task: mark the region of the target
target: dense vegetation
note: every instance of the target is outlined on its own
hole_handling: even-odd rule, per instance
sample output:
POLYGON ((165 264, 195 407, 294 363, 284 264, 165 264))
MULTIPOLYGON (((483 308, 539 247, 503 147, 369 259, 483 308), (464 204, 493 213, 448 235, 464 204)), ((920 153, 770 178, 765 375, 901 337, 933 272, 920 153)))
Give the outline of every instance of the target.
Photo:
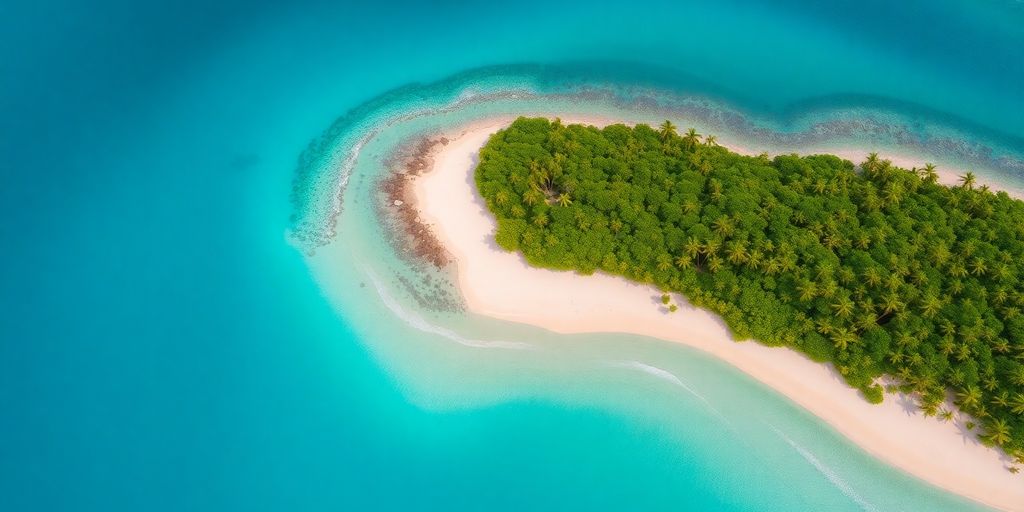
POLYGON ((753 338, 765 344, 790 346, 819 361, 831 361, 846 379, 874 403, 884 398, 878 378, 890 375, 898 389, 916 396, 923 412, 949 421, 954 413, 944 407, 948 395, 980 424, 982 440, 1024 459, 1024 277, 1024 203, 976 185, 973 174, 963 175, 961 187, 938 185, 934 165, 907 171, 871 155, 860 167, 832 155, 749 157, 730 152, 692 130, 681 136, 667 120, 661 127, 613 125, 602 129, 522 117, 490 140, 481 153, 475 182, 498 221, 497 242, 506 249, 521 251, 533 266, 615 274, 678 293, 723 317, 737 338, 753 338))

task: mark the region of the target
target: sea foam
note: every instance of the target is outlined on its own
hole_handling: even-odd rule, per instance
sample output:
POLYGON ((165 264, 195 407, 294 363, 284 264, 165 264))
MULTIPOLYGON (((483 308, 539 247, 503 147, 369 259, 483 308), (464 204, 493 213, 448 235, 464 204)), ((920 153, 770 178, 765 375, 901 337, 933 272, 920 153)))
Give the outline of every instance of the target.
POLYGON ((408 325, 420 331, 441 336, 468 347, 478 348, 523 349, 532 349, 537 348, 529 343, 516 341, 482 340, 463 337, 454 331, 431 323, 417 314, 407 310, 400 305, 398 301, 387 292, 386 288, 373 271, 364 268, 365 273, 372 283, 385 306, 408 325))

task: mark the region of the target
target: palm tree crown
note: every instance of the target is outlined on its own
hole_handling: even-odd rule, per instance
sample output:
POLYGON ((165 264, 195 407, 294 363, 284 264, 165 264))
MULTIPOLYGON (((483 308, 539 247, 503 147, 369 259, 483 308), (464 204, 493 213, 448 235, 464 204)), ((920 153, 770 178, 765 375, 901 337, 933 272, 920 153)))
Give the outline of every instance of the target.
POLYGON ((972 189, 976 183, 976 177, 973 172, 968 172, 960 177, 961 187, 968 189, 972 189))
POLYGON ((668 140, 672 137, 676 135, 676 126, 668 120, 665 120, 659 127, 659 133, 661 136, 663 142, 668 140))
POLYGON ((693 149, 700 141, 701 135, 697 132, 695 128, 689 128, 685 135, 683 139, 687 147, 693 149))

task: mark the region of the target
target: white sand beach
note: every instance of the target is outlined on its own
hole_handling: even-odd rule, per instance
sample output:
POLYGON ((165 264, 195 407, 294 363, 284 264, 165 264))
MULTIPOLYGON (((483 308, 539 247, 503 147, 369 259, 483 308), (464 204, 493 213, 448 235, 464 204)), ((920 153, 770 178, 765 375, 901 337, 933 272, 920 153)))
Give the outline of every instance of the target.
MULTIPOLYGON (((559 333, 626 332, 687 344, 717 356, 778 391, 815 414, 876 457, 937 486, 999 509, 1024 511, 1024 478, 1008 472, 999 452, 986 447, 963 433, 961 420, 944 423, 911 410, 890 395, 882 405, 871 405, 837 377, 830 366, 816 363, 789 349, 765 347, 755 342, 734 342, 717 316, 689 305, 681 297, 672 298, 681 310, 670 315, 651 301, 661 295, 656 289, 606 275, 585 276, 528 267, 520 255, 501 250, 493 241, 495 223, 477 192, 473 179, 477 152, 494 132, 507 125, 512 118, 495 118, 471 124, 446 135, 451 141, 437 148, 431 169, 426 169, 413 185, 414 206, 455 261, 459 287, 471 313, 538 326, 559 333)), ((563 121, 606 125, 610 120, 563 117, 563 121)))

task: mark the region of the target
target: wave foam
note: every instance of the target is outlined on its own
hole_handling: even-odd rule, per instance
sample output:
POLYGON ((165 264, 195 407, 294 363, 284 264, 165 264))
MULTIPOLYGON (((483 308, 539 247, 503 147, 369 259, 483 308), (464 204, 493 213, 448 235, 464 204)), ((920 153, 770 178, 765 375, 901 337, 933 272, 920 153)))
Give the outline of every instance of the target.
POLYGON ((476 348, 527 349, 537 348, 530 343, 522 342, 491 340, 481 340, 466 338, 449 329, 430 323, 416 313, 405 310, 387 291, 384 286, 372 271, 365 269, 364 271, 371 281, 384 304, 397 316, 410 326, 420 331, 441 336, 454 341, 464 346, 476 348))
POLYGON ((773 425, 765 424, 795 450, 821 474, 825 477, 846 496, 856 503, 860 508, 866 512, 877 512, 877 509, 857 493, 853 489, 848 483, 836 474, 834 470, 819 460, 815 455, 805 448, 794 441, 773 425))
POLYGON ((607 361, 608 366, 637 370, 657 378, 671 383, 681 388, 696 398, 710 410, 712 414, 726 425, 731 431, 736 432, 731 422, 716 408, 711 403, 707 398, 688 385, 675 374, 667 370, 635 360, 607 361))

